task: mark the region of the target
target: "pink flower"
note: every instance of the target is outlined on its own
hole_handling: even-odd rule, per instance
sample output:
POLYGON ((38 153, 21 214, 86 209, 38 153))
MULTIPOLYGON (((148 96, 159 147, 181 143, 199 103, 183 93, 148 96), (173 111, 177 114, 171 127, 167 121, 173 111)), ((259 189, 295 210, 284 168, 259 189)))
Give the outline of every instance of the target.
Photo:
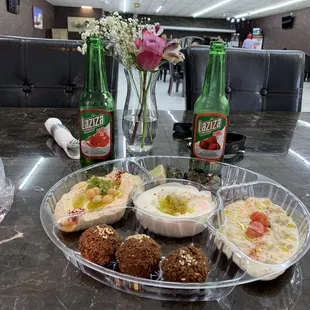
POLYGON ((156 69, 159 65, 161 61, 162 57, 161 55, 157 55, 151 52, 146 51, 139 54, 138 54, 137 58, 137 62, 140 68, 145 71, 152 71, 156 69))
POLYGON ((164 30, 162 26, 159 25, 161 24, 156 24, 155 29, 154 30, 156 35, 159 36, 163 33, 164 30))
POLYGON ((136 47, 139 49, 137 58, 137 62, 140 68, 147 71, 155 70, 159 65, 163 55, 163 52, 166 46, 166 41, 154 34, 146 31, 143 35, 142 41, 140 38, 136 38, 135 43, 136 47))
POLYGON ((184 60, 184 55, 180 51, 181 48, 180 47, 177 39, 173 39, 175 40, 170 41, 166 47, 163 54, 163 58, 167 60, 171 63, 176 64, 179 62, 184 60))
POLYGON ((137 49, 139 49, 142 44, 143 41, 138 37, 137 37, 134 42, 137 49))
POLYGON ((146 51, 148 51, 153 53, 157 55, 162 55, 164 50, 166 46, 166 41, 160 37, 154 34, 149 32, 145 32, 144 34, 143 32, 143 38, 139 43, 139 53, 146 51))

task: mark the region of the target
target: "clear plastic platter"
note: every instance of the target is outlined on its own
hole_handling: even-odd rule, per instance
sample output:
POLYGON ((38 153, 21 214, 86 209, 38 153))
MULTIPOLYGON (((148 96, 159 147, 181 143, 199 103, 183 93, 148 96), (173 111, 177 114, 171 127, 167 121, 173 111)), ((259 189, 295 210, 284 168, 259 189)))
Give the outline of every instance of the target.
POLYGON ((279 184, 261 175, 251 171, 222 163, 209 163, 184 157, 149 156, 149 157, 116 160, 102 163, 82 169, 69 175, 54 185, 46 195, 41 205, 40 214, 42 224, 47 234, 57 247, 61 249, 67 259, 84 273, 97 280, 113 288, 129 293, 154 299, 191 301, 206 300, 219 300, 230 294, 236 285, 244 284, 260 280, 270 280, 277 277, 303 257, 309 248, 310 217, 306 208, 298 198, 279 184), (114 167, 141 177, 145 185, 134 191, 125 206, 117 206, 119 219, 111 225, 119 234, 122 240, 129 236, 137 234, 146 234, 162 246, 162 259, 172 251, 183 246, 192 245, 199 247, 205 251, 211 268, 205 283, 186 283, 168 282, 163 279, 161 263, 150 277, 146 279, 127 275, 119 272, 117 260, 105 266, 97 265, 83 258, 80 254, 78 248, 78 239, 83 231, 69 232, 64 232, 61 225, 65 221, 74 219, 74 223, 78 222, 83 216, 83 212, 72 215, 67 218, 55 218, 54 211, 57 203, 62 196, 70 191, 75 184, 86 180, 93 175, 103 176, 112 171, 114 167), (251 197, 258 197, 267 198, 281 207, 295 221, 299 235, 299 243, 297 253, 288 260, 280 264, 263 264, 249 257, 228 240, 220 233, 219 228, 225 221, 225 207, 235 201, 245 199, 251 197), (166 218, 158 215, 152 215, 140 209, 136 208, 132 202, 142 191, 162 183, 162 181, 153 179, 150 171, 161 164, 166 168, 172 166, 177 167, 183 174, 191 169, 204 171, 208 177, 208 182, 202 186, 186 180, 170 180, 176 182, 192 185, 212 192, 212 198, 217 208, 207 216, 195 218, 177 219, 166 218), (169 237, 172 231, 178 231, 181 233, 169 237), (186 235, 183 234, 186 227, 186 235))

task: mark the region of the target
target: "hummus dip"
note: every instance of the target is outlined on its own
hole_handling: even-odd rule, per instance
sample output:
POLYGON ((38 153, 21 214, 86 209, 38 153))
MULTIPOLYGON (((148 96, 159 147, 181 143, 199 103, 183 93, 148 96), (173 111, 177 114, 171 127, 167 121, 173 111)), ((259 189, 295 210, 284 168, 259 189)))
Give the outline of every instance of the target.
POLYGON ((192 236, 199 233, 205 229, 204 223, 206 222, 207 216, 210 212, 214 210, 216 206, 212 199, 211 192, 207 191, 199 191, 196 187, 175 182, 171 182, 157 186, 140 194, 134 201, 137 211, 137 217, 144 228, 161 235, 171 237, 183 237, 192 236), (176 221, 177 218, 181 221, 176 221))
MULTIPOLYGON (((281 264, 288 260, 297 252, 299 245, 299 234, 295 223, 291 217, 287 215, 285 211, 279 206, 275 204, 268 198, 252 198, 254 197, 232 203, 226 206, 224 211, 225 217, 225 223, 219 228, 219 232, 249 257, 261 263, 268 264, 281 264)), ((259 276, 261 271, 257 270, 254 273, 259 276)))
POLYGON ((134 188, 142 184, 142 179, 138 176, 133 175, 129 173, 121 171, 115 168, 111 173, 103 177, 93 176, 88 180, 77 184, 73 186, 69 193, 63 195, 61 199, 57 203, 54 212, 54 217, 60 230, 67 232, 71 232, 86 229, 94 225, 105 224, 112 224, 118 221, 124 215, 127 203, 129 199, 129 195, 134 188))

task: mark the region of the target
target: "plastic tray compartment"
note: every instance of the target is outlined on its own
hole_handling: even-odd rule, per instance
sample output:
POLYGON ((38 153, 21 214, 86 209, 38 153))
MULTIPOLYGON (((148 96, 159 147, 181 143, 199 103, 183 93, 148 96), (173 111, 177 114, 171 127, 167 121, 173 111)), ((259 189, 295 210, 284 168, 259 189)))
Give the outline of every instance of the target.
MULTIPOLYGON (((251 171, 224 164, 212 164, 188 158, 151 156, 143 158, 117 160, 98 164, 72 173, 57 183, 49 190, 41 204, 40 215, 42 224, 47 234, 57 247, 61 249, 68 260, 83 272, 95 279, 118 290, 154 299, 191 301, 202 300, 218 300, 228 295, 236 285, 247 283, 277 275, 299 260, 307 251, 309 247, 309 213, 303 204, 291 193, 283 187, 275 183, 264 181, 257 181, 268 179, 251 171), (124 215, 119 221, 112 225, 118 232, 123 240, 128 236, 140 233, 148 235, 161 245, 163 252, 163 258, 174 249, 191 244, 201 247, 207 253, 211 266, 211 270, 205 283, 177 283, 163 281, 160 267, 149 280, 130 276, 118 272, 117 261, 107 266, 100 266, 92 263, 82 258, 78 250, 77 242, 81 232, 66 233, 60 230, 53 214, 56 205, 63 194, 68 193, 76 183, 84 181, 93 175, 103 176, 112 171, 114 167, 136 175, 140 175, 144 182, 148 182, 152 179, 149 171, 162 163, 165 167, 176 166, 184 173, 192 167, 192 162, 200 169, 209 172, 216 172, 220 179, 219 186, 211 186, 212 193, 216 193, 216 198, 219 210, 209 216, 209 220, 204 223, 192 220, 192 224, 200 233, 192 237, 180 238, 168 238, 155 233, 142 226, 132 205, 127 205, 124 215), (226 205, 234 201, 254 196, 259 197, 268 197, 275 203, 281 206, 291 215, 298 226, 300 235, 300 249, 289 261, 279 265, 268 265, 266 270, 269 274, 256 277, 251 274, 252 265, 258 266, 260 262, 252 261, 219 233, 218 228, 225 220, 223 211, 226 205), (252 182, 248 184, 241 183, 252 182)), ((186 219, 186 226, 190 221, 186 219)), ((164 219, 160 216, 160 222, 164 219)))
MULTIPOLYGON (((105 162, 90 166, 86 168, 77 171, 67 176, 54 185, 49 191, 46 195, 41 205, 40 213, 41 219, 42 224, 46 232, 55 244, 55 241, 51 233, 54 220, 53 214, 57 203, 61 198, 64 194, 68 193, 75 184, 85 181, 94 175, 99 176, 104 176, 113 171, 114 168, 128 172, 134 175, 139 175, 143 182, 149 181, 150 177, 148 173, 135 162, 127 159, 123 159, 119 160, 116 160, 105 162)), ((122 207, 123 211, 119 208, 119 217, 121 218, 125 211, 126 205, 122 207)), ((95 218, 96 212, 101 212, 96 210, 91 212, 93 218, 95 218)), ((94 221, 93 225, 101 223, 94 221)), ((131 201, 131 196, 128 202, 129 204, 131 201)))
MULTIPOLYGON (((11 179, 5 177, 3 180, 0 180, 0 224, 9 211, 13 203, 14 196, 15 190, 15 186, 11 179)), ((0 161, 1 163, 1 158, 0 161)))
MULTIPOLYGON (((58 229, 58 224, 56 221, 52 228, 52 234, 59 246, 64 252, 68 260, 86 274, 100 282, 116 289, 149 298, 164 300, 182 300, 186 301, 209 300, 217 300, 227 296, 242 279, 245 274, 245 272, 232 263, 232 259, 227 259, 225 255, 217 249, 213 234, 205 224, 194 220, 174 220, 176 225, 187 226, 192 225, 192 231, 199 231, 202 232, 192 237, 178 238, 166 237, 153 233, 149 230, 144 228, 139 220, 135 208, 128 207, 122 219, 116 223, 111 225, 119 234, 123 241, 129 236, 136 234, 146 234, 161 245, 162 251, 162 260, 172 251, 188 245, 193 245, 204 250, 211 266, 211 270, 205 283, 181 283, 164 281, 160 263, 157 270, 147 279, 135 277, 120 273, 118 269, 118 262, 114 261, 107 265, 103 266, 97 265, 81 257, 78 247, 78 239, 82 232, 65 233, 58 229)), ((154 222, 165 221, 161 216, 154 216, 154 222)), ((169 225, 174 225, 173 220, 169 219, 169 225)))
POLYGON ((133 192, 133 203, 135 206, 136 212, 136 216, 142 226, 152 232, 159 235, 169 237, 181 238, 193 236, 199 234, 205 229, 205 225, 209 217, 218 208, 218 200, 215 194, 207 190, 207 188, 201 184, 181 179, 166 179, 164 180, 154 180, 144 183, 133 192), (176 218, 170 215, 162 213, 160 216, 154 216, 154 213, 150 212, 150 206, 152 209, 152 199, 149 199, 144 202, 142 208, 137 203, 138 198, 139 200, 140 195, 149 190, 151 190, 158 186, 164 188, 173 186, 173 190, 178 189, 184 192, 189 187, 196 189, 200 192, 207 192, 208 196, 207 197, 210 203, 210 211, 203 214, 197 215, 191 215, 184 217, 180 217, 180 221, 176 220, 176 218), (204 224, 202 225, 198 225, 199 222, 204 224), (194 226, 193 222, 198 223, 194 226))
POLYGON ((293 194, 279 184, 268 182, 252 182, 254 183, 221 188, 218 192, 219 200, 222 205, 214 215, 210 217, 209 222, 211 228, 215 233, 215 242, 218 248, 224 252, 228 258, 231 258, 242 270, 246 271, 247 275, 243 280, 242 283, 250 282, 254 279, 271 280, 277 277, 303 257, 309 249, 310 216, 308 211, 301 201, 293 194), (265 264, 253 259, 246 255, 230 241, 222 235, 219 231, 220 226, 225 224, 225 207, 230 204, 237 201, 249 198, 249 197, 268 198, 274 203, 282 207, 286 214, 293 219, 297 226, 299 234, 299 248, 293 257, 281 264, 265 264))
POLYGON ((166 170, 169 167, 176 167, 180 170, 183 175, 190 170, 202 171, 211 176, 209 185, 211 190, 216 190, 223 186, 227 186, 236 184, 240 184, 252 182, 260 180, 269 180, 264 176, 246 169, 223 163, 212 163, 191 158, 187 157, 171 156, 149 156, 147 157, 137 158, 137 163, 139 164, 147 170, 150 171, 159 165, 163 165, 166 170))

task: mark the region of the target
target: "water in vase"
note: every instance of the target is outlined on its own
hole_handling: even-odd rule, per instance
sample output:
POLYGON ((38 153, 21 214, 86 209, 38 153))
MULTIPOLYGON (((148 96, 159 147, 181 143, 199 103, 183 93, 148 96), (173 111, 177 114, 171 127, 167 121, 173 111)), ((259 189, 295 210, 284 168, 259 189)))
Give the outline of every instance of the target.
POLYGON ((139 156, 146 155, 150 153, 153 147, 153 143, 157 133, 158 127, 158 121, 157 117, 151 115, 150 116, 148 112, 145 119, 141 118, 141 121, 137 121, 137 117, 134 115, 125 115, 123 118, 123 124, 122 122, 123 130, 123 135, 125 136, 127 143, 127 150, 130 155, 139 156))

